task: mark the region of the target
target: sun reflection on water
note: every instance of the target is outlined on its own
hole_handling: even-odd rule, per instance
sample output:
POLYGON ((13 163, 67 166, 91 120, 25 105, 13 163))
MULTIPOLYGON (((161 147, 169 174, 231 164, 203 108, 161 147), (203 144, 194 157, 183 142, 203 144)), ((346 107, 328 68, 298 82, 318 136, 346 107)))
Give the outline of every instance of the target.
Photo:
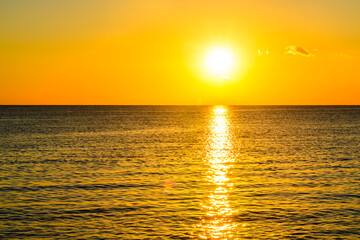
POLYGON ((204 160, 207 168, 206 177, 206 181, 210 187, 210 191, 206 200, 202 205, 202 208, 205 213, 199 226, 201 232, 199 236, 202 239, 233 239, 237 224, 232 220, 235 213, 231 206, 228 198, 229 194, 232 190, 233 185, 229 179, 228 174, 232 167, 234 160, 231 153, 232 151, 232 146, 230 138, 228 115, 228 110, 223 106, 216 106, 212 109, 212 113, 210 125, 210 131, 204 160))

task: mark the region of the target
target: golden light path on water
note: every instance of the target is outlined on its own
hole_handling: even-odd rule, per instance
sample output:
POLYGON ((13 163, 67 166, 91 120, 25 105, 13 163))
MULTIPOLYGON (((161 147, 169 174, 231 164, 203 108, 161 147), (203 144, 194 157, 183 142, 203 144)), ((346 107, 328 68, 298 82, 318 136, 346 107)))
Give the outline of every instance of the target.
POLYGON ((227 108, 223 106, 215 106, 212 110, 210 124, 210 132, 206 149, 206 153, 204 159, 205 164, 207 168, 206 177, 206 181, 210 187, 210 191, 206 200, 202 205, 204 215, 199 226, 200 230, 199 238, 204 239, 233 239, 237 224, 232 220, 235 213, 231 206, 228 198, 233 186, 228 177, 228 174, 232 167, 235 159, 232 156, 232 146, 229 129, 228 112, 227 108))

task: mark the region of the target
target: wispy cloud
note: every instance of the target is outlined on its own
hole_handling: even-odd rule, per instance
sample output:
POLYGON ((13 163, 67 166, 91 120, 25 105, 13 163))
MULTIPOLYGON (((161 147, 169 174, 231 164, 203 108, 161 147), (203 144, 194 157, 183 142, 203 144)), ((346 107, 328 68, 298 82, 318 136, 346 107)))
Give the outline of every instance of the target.
POLYGON ((258 56, 268 56, 269 54, 269 53, 268 49, 262 50, 258 49, 257 52, 258 50, 258 56))
POLYGON ((313 54, 307 50, 299 46, 293 45, 286 47, 285 52, 285 54, 300 55, 300 56, 311 57, 315 55, 313 54))

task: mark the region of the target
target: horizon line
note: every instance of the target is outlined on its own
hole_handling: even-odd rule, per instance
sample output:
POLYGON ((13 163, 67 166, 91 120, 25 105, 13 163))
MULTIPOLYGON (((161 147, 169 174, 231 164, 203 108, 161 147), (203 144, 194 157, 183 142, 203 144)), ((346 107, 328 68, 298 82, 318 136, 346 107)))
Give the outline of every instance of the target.
POLYGON ((0 104, 0 108, 2 106, 360 106, 360 104, 0 104))

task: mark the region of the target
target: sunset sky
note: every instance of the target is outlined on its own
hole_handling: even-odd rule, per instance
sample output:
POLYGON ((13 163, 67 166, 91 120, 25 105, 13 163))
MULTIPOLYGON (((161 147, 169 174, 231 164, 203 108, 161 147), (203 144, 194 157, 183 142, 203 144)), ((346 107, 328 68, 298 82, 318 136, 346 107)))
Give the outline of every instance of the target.
POLYGON ((272 104, 360 104, 360 0, 265 0, 244 1, 226 0, 218 1, 158 0, 138 1, 122 0, 0 0, 0 104, 166 104, 227 104, 234 105, 259 104, 263 105, 272 104), (233 58, 230 73, 217 75, 205 64, 212 49, 226 48, 233 58))

